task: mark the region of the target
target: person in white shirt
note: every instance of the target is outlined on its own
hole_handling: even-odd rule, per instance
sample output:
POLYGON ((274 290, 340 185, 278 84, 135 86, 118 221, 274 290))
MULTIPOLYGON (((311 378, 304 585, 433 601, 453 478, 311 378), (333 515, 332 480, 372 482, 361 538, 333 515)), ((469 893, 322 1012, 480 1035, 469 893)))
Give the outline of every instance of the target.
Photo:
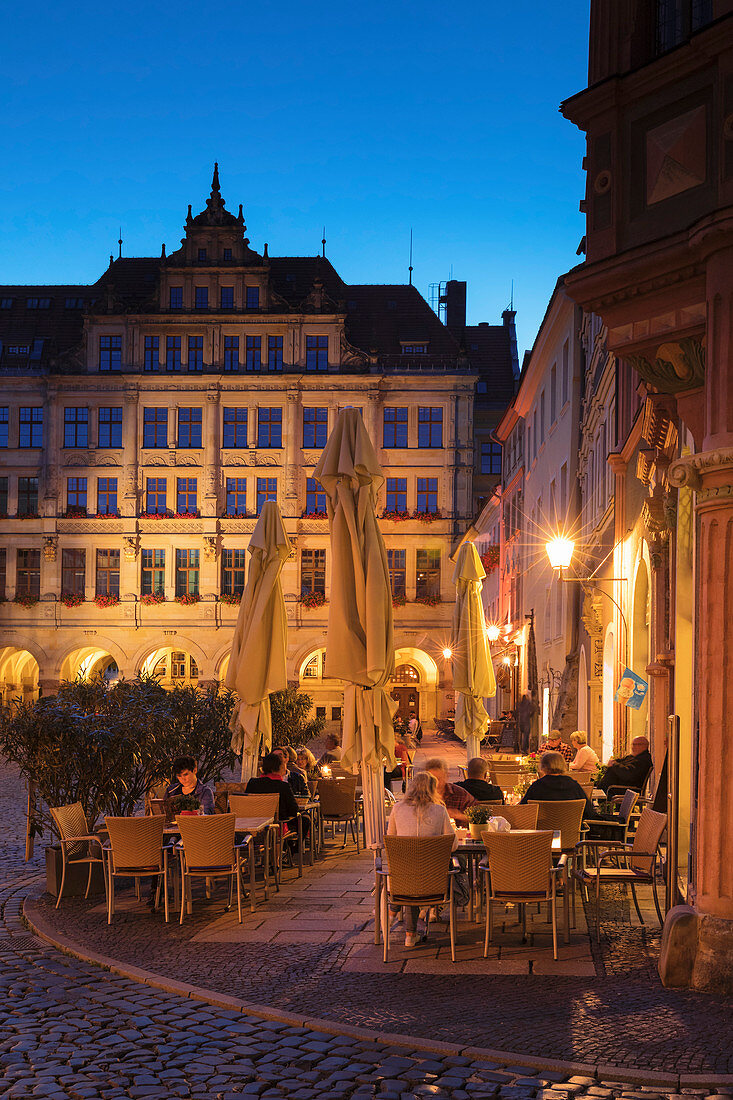
MULTIPOLYGON (((393 806, 389 819, 387 834, 391 836, 426 837, 453 834, 453 849, 457 848, 458 838, 445 806, 439 798, 436 777, 427 772, 418 772, 414 776, 403 799, 393 806)), ((405 939, 405 947, 414 947, 419 940, 417 925, 419 914, 419 906, 407 906, 402 909, 406 932, 405 939)))
POLYGON ((570 740, 571 744, 576 750, 576 754, 569 766, 570 771, 591 773, 595 771, 599 763, 599 759, 596 753, 587 743, 587 734, 583 731, 576 731, 571 734, 570 740))

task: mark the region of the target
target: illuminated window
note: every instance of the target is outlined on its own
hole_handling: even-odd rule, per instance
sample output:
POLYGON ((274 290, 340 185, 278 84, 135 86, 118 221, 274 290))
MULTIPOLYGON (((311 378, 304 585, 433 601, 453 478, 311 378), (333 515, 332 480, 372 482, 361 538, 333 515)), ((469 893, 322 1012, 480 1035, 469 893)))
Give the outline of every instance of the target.
POLYGON ((120 579, 120 550, 98 549, 96 553, 96 595, 119 595, 120 579))

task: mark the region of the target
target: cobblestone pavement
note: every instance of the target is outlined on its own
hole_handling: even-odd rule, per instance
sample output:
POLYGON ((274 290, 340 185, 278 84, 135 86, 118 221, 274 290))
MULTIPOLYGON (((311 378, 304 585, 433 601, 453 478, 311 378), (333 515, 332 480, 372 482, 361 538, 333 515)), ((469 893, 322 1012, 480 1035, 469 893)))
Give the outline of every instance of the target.
MULTIPOLYGON (((21 918, 22 898, 39 884, 40 852, 31 865, 22 864, 22 789, 7 768, 0 772, 0 906, 0 1064, 4 1069, 2 1096, 227 1098, 244 1095, 300 1100, 319 1097, 379 1097, 390 1100, 435 1096, 463 1100, 496 1096, 500 1100, 569 1100, 573 1097, 636 1100, 724 1093, 733 1096, 733 1083, 714 1076, 730 1068, 730 1005, 660 992, 644 1002, 622 987, 563 981, 560 994, 555 981, 532 982, 532 1006, 523 990, 527 979, 493 977, 474 990, 467 979, 442 979, 425 975, 349 975, 345 1013, 336 1002, 342 987, 319 980, 304 982, 306 1007, 298 1011, 359 1024, 365 1019, 380 1032, 403 1030, 405 1019, 429 1018, 423 1033, 440 1032, 459 1046, 419 1050, 372 1035, 332 1035, 315 1025, 293 1026, 155 989, 64 955, 30 935, 21 918), (634 1064, 629 1042, 620 1048, 627 1070, 602 1068, 620 1062, 613 1045, 599 1043, 586 1071, 559 1066, 535 1069, 471 1049, 474 1044, 463 1034, 466 1023, 483 1045, 531 1053, 546 1034, 563 1037, 566 1057, 574 1054, 571 1036, 594 1032, 609 1017, 631 1036, 674 1032, 675 1053, 663 1065, 645 1057, 645 1041, 640 1041, 634 1064), (645 1078, 656 1067, 672 1071, 645 1078), (433 1010, 438 1002, 443 1020, 433 1010)), ((138 945, 135 962, 160 970, 158 949, 165 927, 148 917, 156 941, 138 945)), ((179 980, 198 982, 188 967, 191 955, 177 939, 172 956, 179 955, 179 980)), ((303 960, 294 965, 285 991, 293 1002, 307 968, 303 960)), ((231 992, 242 998, 250 993, 245 977, 231 992)), ((198 955, 207 957, 213 945, 200 943, 198 955)), ((281 951, 289 960, 291 949, 285 943, 281 951)), ((272 1004, 279 990, 271 983, 272 1004)))

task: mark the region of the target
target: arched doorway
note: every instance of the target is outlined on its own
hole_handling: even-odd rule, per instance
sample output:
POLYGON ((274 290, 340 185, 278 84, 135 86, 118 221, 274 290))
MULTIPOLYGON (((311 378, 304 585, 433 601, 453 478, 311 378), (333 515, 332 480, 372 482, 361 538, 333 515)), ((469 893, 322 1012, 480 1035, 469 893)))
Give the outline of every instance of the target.
POLYGON ((8 705, 14 700, 19 700, 25 703, 35 701, 39 695, 39 667, 36 658, 27 650, 17 649, 13 647, 0 648, 0 690, 3 705, 8 705))
MULTIPOLYGON (((646 563, 642 558, 639 563, 635 579, 634 588, 632 618, 632 670, 644 679, 648 679, 647 667, 650 657, 650 618, 649 595, 649 578, 646 563)), ((629 707, 630 732, 632 738, 648 734, 648 694, 638 711, 629 707)))
POLYGON ((163 687, 183 686, 188 685, 197 686, 199 675, 199 671, 197 663, 193 655, 184 650, 175 649, 171 647, 161 647, 147 656, 140 666, 140 674, 156 678, 163 687))
POLYGON ((601 758, 605 762, 613 755, 614 747, 614 699, 616 684, 615 636, 613 626, 609 625, 605 634, 603 653, 602 706, 603 716, 601 758))
POLYGON ((77 649, 68 654, 61 663, 60 676, 61 681, 73 681, 79 678, 86 680, 90 680, 101 675, 109 684, 119 679, 120 673, 117 662, 111 654, 101 647, 88 646, 77 649))
POLYGON ((419 718, 419 696, 420 674, 417 668, 413 664, 403 663, 395 668, 391 697, 398 702, 397 717, 407 722, 414 716, 419 718))
POLYGON ((588 696, 588 671, 586 651, 584 646, 581 646, 578 669, 577 702, 577 726, 578 730, 585 731, 590 742, 588 696))

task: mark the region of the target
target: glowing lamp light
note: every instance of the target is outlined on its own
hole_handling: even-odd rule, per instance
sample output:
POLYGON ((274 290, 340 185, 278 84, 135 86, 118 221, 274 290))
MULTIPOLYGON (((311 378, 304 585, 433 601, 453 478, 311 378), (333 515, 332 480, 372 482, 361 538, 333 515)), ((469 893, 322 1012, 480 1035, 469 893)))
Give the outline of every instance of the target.
POLYGON ((559 536, 546 543, 546 549, 551 566, 554 569, 563 570, 569 567, 574 551, 574 541, 562 536, 559 536))
POLYGON ((495 624, 490 624, 487 628, 487 637, 490 642, 495 642, 499 639, 500 635, 500 628, 495 624))
POLYGON ((507 666, 511 665, 511 661, 509 657, 505 657, 502 662, 507 666))
POLYGON ((452 657, 452 651, 448 646, 442 650, 443 657, 447 660, 452 657))

